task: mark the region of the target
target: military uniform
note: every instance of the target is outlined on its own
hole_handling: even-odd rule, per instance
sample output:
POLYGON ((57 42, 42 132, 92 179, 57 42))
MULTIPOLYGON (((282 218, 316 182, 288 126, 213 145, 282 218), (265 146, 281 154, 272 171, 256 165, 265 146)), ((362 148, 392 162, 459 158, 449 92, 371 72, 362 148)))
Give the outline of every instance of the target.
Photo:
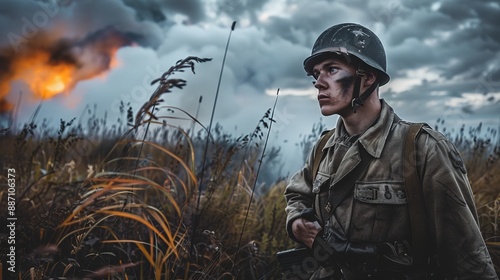
MULTIPOLYGON (((321 162, 314 183, 311 170, 317 144, 313 149, 304 167, 292 177, 285 191, 287 219, 286 224, 290 238, 295 239, 291 229, 293 221, 300 216, 305 208, 314 208, 324 230, 325 238, 330 229, 334 229, 349 242, 373 244, 388 243, 411 244, 411 229, 405 189, 403 181, 405 175, 403 171, 402 143, 410 125, 398 117, 390 106, 382 100, 382 109, 378 119, 360 136, 349 136, 346 132, 340 117, 334 133, 323 149, 324 157, 321 162), (343 178, 349 175, 360 162, 360 149, 364 149, 372 160, 356 181, 354 188, 346 198, 334 209, 328 209, 328 193, 343 178)), ((463 161, 455 147, 442 135, 425 125, 416 141, 417 164, 416 169, 423 195, 425 211, 430 239, 429 244, 432 249, 439 279, 498 279, 480 231, 472 193, 463 161)), ((364 259, 355 259, 351 261, 338 260, 331 264, 342 271, 345 279, 364 279, 371 275, 376 278, 376 271, 385 271, 384 264, 376 263, 367 268, 364 259)), ((334 270, 330 267, 319 270, 315 276, 331 279, 334 270)), ((412 250, 408 245, 405 253, 411 254, 412 250)))

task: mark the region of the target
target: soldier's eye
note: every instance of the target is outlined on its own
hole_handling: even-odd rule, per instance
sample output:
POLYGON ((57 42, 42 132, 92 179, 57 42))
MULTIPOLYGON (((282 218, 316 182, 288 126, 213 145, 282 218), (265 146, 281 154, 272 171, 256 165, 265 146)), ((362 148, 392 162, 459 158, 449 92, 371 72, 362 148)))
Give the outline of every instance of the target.
POLYGON ((329 67, 329 73, 332 74, 336 73, 339 69, 340 68, 334 67, 329 67))

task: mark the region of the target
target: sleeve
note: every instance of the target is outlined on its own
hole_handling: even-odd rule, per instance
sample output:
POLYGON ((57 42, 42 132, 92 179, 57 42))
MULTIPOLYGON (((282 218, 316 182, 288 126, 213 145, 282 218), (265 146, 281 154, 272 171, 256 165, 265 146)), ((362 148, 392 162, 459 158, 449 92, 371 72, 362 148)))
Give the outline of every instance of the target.
POLYGON ((480 230, 472 192, 464 163, 459 153, 452 143, 439 133, 426 129, 418 139, 417 155, 417 162, 421 180, 426 208, 427 222, 439 264, 439 271, 444 279, 498 279, 494 270, 492 262, 480 230))
POLYGON ((287 214, 286 223, 286 229, 289 237, 296 242, 300 243, 294 236, 292 232, 292 222, 299 217, 304 209, 313 207, 314 194, 312 192, 312 179, 310 175, 311 171, 311 164, 313 161, 313 157, 317 144, 312 149, 306 162, 303 168, 293 175, 285 189, 284 195, 287 203, 285 210, 287 214))

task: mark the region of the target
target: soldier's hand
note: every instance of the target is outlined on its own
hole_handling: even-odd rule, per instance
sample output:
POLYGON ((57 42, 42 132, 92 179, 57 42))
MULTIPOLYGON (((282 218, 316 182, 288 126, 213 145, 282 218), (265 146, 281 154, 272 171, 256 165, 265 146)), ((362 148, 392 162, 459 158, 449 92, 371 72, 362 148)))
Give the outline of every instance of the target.
POLYGON ((303 218, 297 218, 292 224, 292 231, 295 237, 296 238, 301 241, 311 249, 317 233, 323 229, 317 221, 312 222, 307 220, 303 218))

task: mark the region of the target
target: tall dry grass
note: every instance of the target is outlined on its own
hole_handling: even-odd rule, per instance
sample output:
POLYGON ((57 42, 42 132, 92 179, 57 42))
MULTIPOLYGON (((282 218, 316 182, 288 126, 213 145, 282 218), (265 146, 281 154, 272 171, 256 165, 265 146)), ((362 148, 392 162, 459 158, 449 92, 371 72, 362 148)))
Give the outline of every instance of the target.
POLYGON ((443 119, 438 119, 435 128, 442 131, 455 144, 462 156, 467 169, 469 181, 471 185, 478 214, 481 231, 486 242, 495 266, 498 275, 500 273, 500 170, 500 141, 499 128, 485 127, 480 122, 477 126, 466 128, 464 124, 457 131, 446 129, 446 121, 443 119))
MULTIPOLYGON (((96 116, 97 107, 89 108, 79 120, 61 121, 59 129, 53 133, 43 120, 41 127, 34 121, 24 126, 20 131, 4 130, 0 142, 5 147, 12 147, 2 157, 2 165, 16 169, 18 191, 16 212, 19 222, 17 241, 17 274, 11 276, 22 279, 45 279, 51 277, 60 277, 70 279, 178 279, 237 278, 267 273, 268 265, 261 257, 262 251, 250 232, 241 232, 240 237, 245 243, 240 246, 236 241, 244 217, 250 217, 248 229, 264 228, 255 217, 256 212, 263 213, 259 203, 251 203, 250 186, 256 182, 255 170, 264 128, 270 120, 269 110, 259 122, 255 131, 238 138, 228 134, 217 124, 211 133, 201 131, 197 135, 169 124, 169 112, 180 111, 189 119, 204 127, 186 111, 168 106, 165 101, 165 95, 175 88, 182 89, 187 83, 183 80, 170 78, 174 73, 189 69, 194 72, 194 65, 210 60, 191 57, 179 61, 153 83, 158 83, 157 89, 135 116, 128 104, 121 104, 122 119, 108 128, 107 121, 96 116), (199 186, 201 148, 208 137, 210 145, 200 206, 196 205, 199 186), (191 232, 195 221, 199 224, 196 232, 191 232), (251 209, 247 211, 241 206, 251 204, 251 209)), ((6 235, 1 235, 2 253, 6 251, 6 235)), ((0 205, 3 216, 7 205, 2 198, 0 205)), ((6 197, 5 191, 1 191, 0 196, 6 197)))
MULTIPOLYGON (((234 137, 217 124, 209 134, 189 112, 169 106, 166 101, 169 91, 183 89, 187 81, 171 78, 171 74, 188 69, 194 71, 195 63, 205 63, 209 60, 190 57, 179 61, 157 80, 158 88, 135 115, 129 104, 121 103, 121 118, 112 124, 96 115, 97 107, 88 107, 80 118, 61 122, 54 132, 45 121, 28 123, 17 132, 14 128, 2 131, 0 146, 9 147, 0 160, 3 168, 15 168, 17 173, 16 213, 19 221, 16 238, 18 272, 12 276, 18 279, 271 279, 278 279, 282 276, 275 257, 275 252, 295 246, 285 233, 285 202, 283 194, 286 183, 284 179, 261 188, 256 173, 263 147, 263 139, 273 121, 269 109, 257 123, 255 129, 247 135, 234 137), (183 114, 185 118, 203 128, 197 133, 170 125, 171 111, 183 114), (205 166, 200 163, 207 137, 210 143, 205 166), (253 195, 256 183, 259 187, 259 195, 253 195)), ((467 130, 463 128, 456 132, 446 132, 463 154, 472 184, 481 224, 481 229, 497 264, 500 260, 496 250, 498 243, 498 220, 500 208, 500 151, 497 130, 480 126, 467 130)), ((298 146, 305 152, 325 127, 319 122, 298 146)), ((280 149, 266 150, 265 161, 279 164, 280 149)), ((6 215, 6 193, 3 187, 0 193, 0 215, 6 215)), ((0 260, 5 261, 6 233, 0 234, 0 260)), ((438 129, 445 126, 444 120, 438 120, 438 129)))

